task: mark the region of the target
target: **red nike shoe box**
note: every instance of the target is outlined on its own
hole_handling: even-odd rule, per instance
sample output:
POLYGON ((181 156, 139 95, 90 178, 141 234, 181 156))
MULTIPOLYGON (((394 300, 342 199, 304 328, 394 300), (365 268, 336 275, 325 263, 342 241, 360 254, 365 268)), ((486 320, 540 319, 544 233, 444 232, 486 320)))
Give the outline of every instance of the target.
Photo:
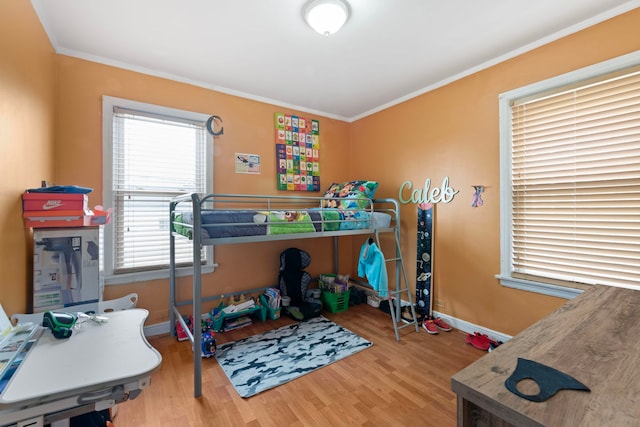
POLYGON ((24 211, 23 216, 27 227, 36 228, 71 227, 83 227, 97 225, 92 223, 94 216, 92 210, 50 210, 48 211, 24 211))
POLYGON ((23 212, 41 211, 45 211, 49 212, 54 211, 84 211, 89 210, 88 205, 88 198, 87 194, 66 193, 47 193, 33 192, 23 194, 23 212))

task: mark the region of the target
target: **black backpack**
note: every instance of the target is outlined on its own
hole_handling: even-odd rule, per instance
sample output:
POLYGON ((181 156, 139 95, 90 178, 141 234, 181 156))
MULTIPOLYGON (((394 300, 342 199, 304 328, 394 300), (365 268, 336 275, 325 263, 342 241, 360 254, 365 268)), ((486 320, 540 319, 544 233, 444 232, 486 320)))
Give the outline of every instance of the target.
POLYGON ((311 257, 306 251, 295 248, 288 248, 280 254, 279 285, 280 291, 282 296, 287 296, 291 299, 290 303, 290 307, 298 309, 301 314, 294 315, 285 307, 285 311, 292 317, 297 320, 305 320, 310 318, 320 316, 322 305, 320 300, 306 295, 308 287, 311 281, 311 275, 303 270, 310 265, 311 257))

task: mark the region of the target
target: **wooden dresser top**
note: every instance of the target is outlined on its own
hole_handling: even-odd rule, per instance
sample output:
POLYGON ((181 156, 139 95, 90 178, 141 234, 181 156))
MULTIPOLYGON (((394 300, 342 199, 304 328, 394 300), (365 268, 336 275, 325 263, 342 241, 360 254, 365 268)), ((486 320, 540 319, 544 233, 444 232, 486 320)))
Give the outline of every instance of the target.
MULTIPOLYGON (((458 396, 486 409, 508 422, 518 426, 625 426, 640 425, 640 291, 598 285, 569 301, 563 306, 452 377, 452 389, 458 396), (535 403, 518 396, 505 389, 505 380, 514 372, 518 357, 536 361, 570 375, 590 388, 592 392, 561 390, 545 402, 535 403)), ((533 390, 526 394, 536 394, 533 390)))

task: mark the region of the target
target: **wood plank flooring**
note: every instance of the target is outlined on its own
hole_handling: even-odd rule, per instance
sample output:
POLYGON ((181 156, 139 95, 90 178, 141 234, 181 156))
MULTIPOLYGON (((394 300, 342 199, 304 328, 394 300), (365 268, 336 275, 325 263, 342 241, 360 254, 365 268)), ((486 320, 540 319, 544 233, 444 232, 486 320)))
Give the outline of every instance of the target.
MULTIPOLYGON (((162 367, 153 375, 151 384, 138 398, 119 405, 115 427, 168 426, 248 426, 255 427, 278 426, 406 426, 447 427, 456 425, 456 397, 450 387, 450 376, 486 354, 465 343, 465 334, 455 330, 430 336, 421 327, 419 333, 408 327, 401 330, 401 341, 396 341, 390 316, 365 304, 351 307, 344 313, 323 313, 328 318, 374 343, 370 348, 280 386, 247 399, 240 398, 214 358, 203 359, 203 396, 197 399, 193 397, 193 357, 189 341, 179 342, 167 335, 150 337, 149 342, 163 355, 162 367)), ((258 322, 242 329, 216 334, 219 344, 280 327, 293 322, 285 316, 275 321, 258 322)))

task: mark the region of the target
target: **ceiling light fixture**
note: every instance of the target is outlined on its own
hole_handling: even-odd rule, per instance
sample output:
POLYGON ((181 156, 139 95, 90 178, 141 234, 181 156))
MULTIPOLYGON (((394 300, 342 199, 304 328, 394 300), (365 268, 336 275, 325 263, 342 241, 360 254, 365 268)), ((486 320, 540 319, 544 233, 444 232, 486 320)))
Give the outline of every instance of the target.
POLYGON ((343 0, 309 0, 303 8, 303 16, 308 25, 316 31, 324 36, 328 36, 338 31, 345 24, 349 17, 350 13, 349 5, 343 0))

